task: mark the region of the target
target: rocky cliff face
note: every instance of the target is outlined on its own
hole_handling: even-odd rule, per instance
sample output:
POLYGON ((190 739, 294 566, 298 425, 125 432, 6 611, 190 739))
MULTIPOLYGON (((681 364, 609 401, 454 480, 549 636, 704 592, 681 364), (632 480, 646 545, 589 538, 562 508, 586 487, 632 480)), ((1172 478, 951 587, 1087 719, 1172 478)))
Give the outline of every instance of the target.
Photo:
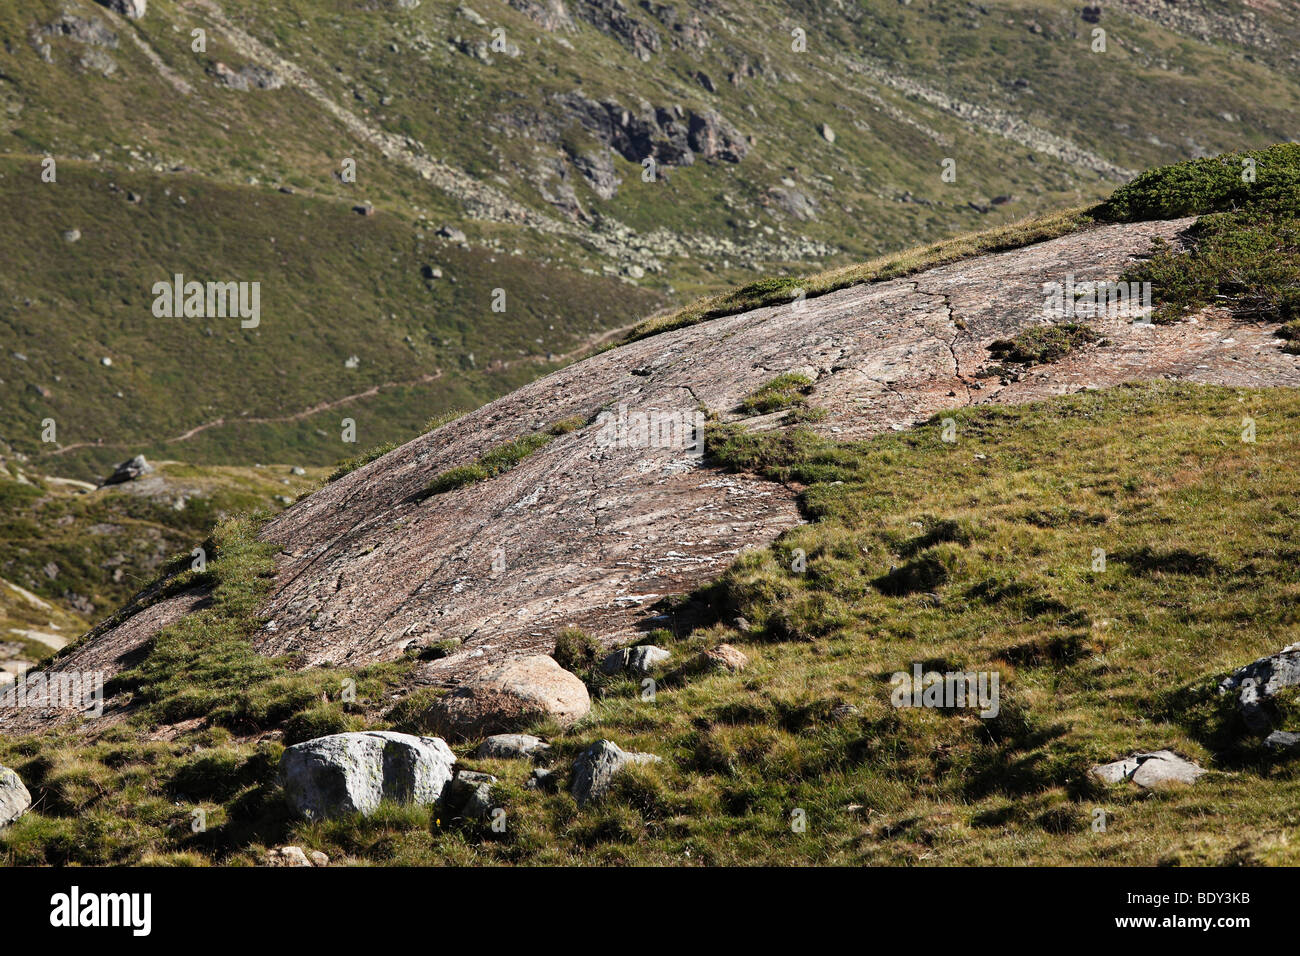
MULTIPOLYGON (((741 400, 780 374, 795 373, 813 381, 806 404, 825 413, 811 428, 847 439, 910 426, 947 408, 974 403, 1017 403, 1132 380, 1161 378, 1244 386, 1300 385, 1300 359, 1282 352, 1270 329, 1208 310, 1189 323, 1156 327, 1105 316, 1082 319, 1100 339, 1048 364, 1009 369, 994 362, 989 346, 1044 324, 1044 283, 1113 279, 1157 238, 1174 241, 1191 220, 1101 226, 1041 244, 955 263, 901 279, 853 287, 799 304, 754 310, 655 336, 585 359, 407 444, 304 499, 264 527, 264 537, 283 549, 258 648, 266 654, 296 654, 306 665, 353 664, 395 658, 411 645, 457 638, 462 642, 451 655, 421 665, 420 681, 443 683, 505 658, 549 651, 560 628, 576 624, 610 644, 642 629, 669 625, 658 602, 714 579, 742 549, 765 545, 801 520, 793 489, 748 475, 718 472, 692 448, 697 411, 735 421, 741 400), (575 417, 584 424, 546 443, 499 477, 429 495, 432 479, 478 459, 499 445, 575 417)), ((61 664, 66 668, 112 668, 166 621, 194 606, 202 595, 184 594, 103 630, 61 664)), ((754 428, 780 427, 780 412, 747 419, 754 428)))

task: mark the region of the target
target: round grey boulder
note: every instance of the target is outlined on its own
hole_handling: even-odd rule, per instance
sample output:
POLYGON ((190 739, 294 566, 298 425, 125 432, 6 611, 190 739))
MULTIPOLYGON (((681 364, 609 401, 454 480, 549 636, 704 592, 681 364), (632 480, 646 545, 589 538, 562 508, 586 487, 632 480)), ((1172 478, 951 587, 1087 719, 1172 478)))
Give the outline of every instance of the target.
POLYGON ((30 807, 32 802, 30 794, 21 780, 15 772, 8 768, 0 766, 0 827, 6 826, 24 814, 30 807))
POLYGON ((383 800, 424 805, 436 803, 453 776, 456 757, 442 739, 383 731, 335 734, 287 747, 281 759, 280 774, 288 802, 297 813, 313 820, 352 813, 372 814, 383 800))

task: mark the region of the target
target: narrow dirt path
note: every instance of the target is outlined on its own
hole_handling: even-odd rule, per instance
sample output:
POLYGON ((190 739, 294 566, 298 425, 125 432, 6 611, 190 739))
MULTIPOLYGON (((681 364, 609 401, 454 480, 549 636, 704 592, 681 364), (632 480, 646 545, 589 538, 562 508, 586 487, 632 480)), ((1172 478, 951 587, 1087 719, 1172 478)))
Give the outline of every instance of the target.
MULTIPOLYGON (((442 377, 443 373, 440 369, 409 380, 381 383, 356 393, 320 403, 287 415, 230 418, 222 417, 196 426, 179 435, 164 440, 163 444, 173 444, 186 441, 207 430, 229 424, 273 424, 297 421, 364 398, 372 397, 385 390, 429 383, 442 377)), ((87 447, 110 448, 133 448, 140 443, 122 443, 83 442, 67 445, 34 457, 56 457, 77 449, 87 447)))

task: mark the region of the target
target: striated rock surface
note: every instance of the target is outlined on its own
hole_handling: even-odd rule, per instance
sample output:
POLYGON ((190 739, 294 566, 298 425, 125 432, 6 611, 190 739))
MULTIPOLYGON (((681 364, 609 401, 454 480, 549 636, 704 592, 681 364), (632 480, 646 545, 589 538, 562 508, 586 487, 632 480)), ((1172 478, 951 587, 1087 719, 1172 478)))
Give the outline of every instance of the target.
MULTIPOLYGON (((623 444, 599 441, 598 412, 659 413, 659 423, 687 423, 703 407, 728 420, 743 398, 779 374, 797 369, 815 379, 807 403, 828 413, 814 428, 840 438, 859 438, 909 426, 947 408, 980 403, 1019 403, 1127 381, 1160 378, 1239 386, 1300 385, 1300 358, 1282 353, 1271 325, 1246 323, 1211 309, 1190 322, 1167 326, 1134 325, 1128 318, 1085 318, 1103 338, 1049 365, 1029 367, 1010 377, 977 378, 990 363, 989 344, 1045 322, 1043 283, 1114 278, 1157 237, 1174 239, 1192 220, 1102 226, 1044 243, 953 263, 905 278, 853 287, 791 305, 757 309, 651 337, 579 361, 409 443, 298 502, 269 523, 262 534, 282 547, 273 594, 261 612, 273 623, 255 639, 264 654, 297 654, 305 665, 354 664, 397 658, 410 643, 462 640, 447 656, 419 664, 419 682, 448 685, 506 660, 549 653, 564 626, 582 626, 608 646, 628 643, 648 628, 671 625, 659 602, 716 578, 744 548, 764 546, 800 521, 794 490, 749 475, 718 472, 682 441, 648 442, 630 429, 623 444), (473 461, 492 448, 572 416, 590 424, 555 438, 500 477, 429 497, 422 493, 436 475, 473 461)), ((64 657, 59 666, 86 669, 92 660, 114 671, 122 655, 197 600, 183 594, 101 626, 95 638, 64 657)), ((771 427, 780 415, 746 420, 752 428, 771 427)))

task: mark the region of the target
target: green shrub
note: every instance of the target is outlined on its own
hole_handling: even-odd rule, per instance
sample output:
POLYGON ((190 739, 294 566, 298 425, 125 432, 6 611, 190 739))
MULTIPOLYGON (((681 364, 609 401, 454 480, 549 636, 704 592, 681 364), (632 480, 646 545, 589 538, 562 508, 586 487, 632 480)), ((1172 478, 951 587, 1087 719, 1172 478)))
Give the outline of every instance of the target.
POLYGON ((436 476, 425 488, 423 494, 425 498, 447 492, 495 477, 511 469, 530 454, 549 443, 556 435, 564 433, 555 429, 571 430, 579 426, 570 419, 556 424, 549 433, 533 433, 496 446, 472 463, 452 468, 436 476))
POLYGON ((421 688, 414 691, 402 698, 385 716, 385 720, 394 730, 407 733, 422 734, 429 729, 425 716, 429 708, 446 692, 440 689, 421 688))
POLYGON ((580 629, 571 627, 563 630, 557 638, 552 657, 563 668, 580 676, 589 674, 597 668, 600 662, 602 649, 600 643, 580 629))
POLYGON ((1300 144, 1282 143, 1264 149, 1193 160, 1148 170, 1117 190, 1093 211, 1098 219, 1119 222, 1166 219, 1251 208, 1270 211, 1275 215, 1295 216, 1300 210, 1300 144), (1242 177, 1248 160, 1254 160, 1255 181, 1249 182, 1242 177))
POLYGON ((1185 252, 1158 240, 1149 259, 1126 271, 1123 281, 1150 282, 1157 305, 1152 319, 1158 323, 1171 322, 1212 303, 1223 304, 1241 318, 1286 324, 1300 317, 1300 145, 1287 143, 1265 149, 1185 162, 1148 171, 1115 192, 1097 211, 1098 218, 1125 221, 1193 215, 1202 217, 1184 236, 1191 249, 1185 252), (1255 181, 1243 180, 1244 161, 1254 160, 1255 181))

